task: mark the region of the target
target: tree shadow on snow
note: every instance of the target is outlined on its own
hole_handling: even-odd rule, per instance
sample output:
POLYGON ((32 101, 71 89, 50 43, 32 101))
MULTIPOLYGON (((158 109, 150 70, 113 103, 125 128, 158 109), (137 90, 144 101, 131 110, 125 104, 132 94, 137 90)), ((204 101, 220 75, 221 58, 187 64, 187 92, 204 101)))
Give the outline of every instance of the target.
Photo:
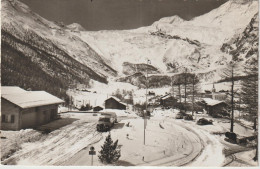
POLYGON ((116 166, 133 166, 135 165, 131 163, 123 160, 119 160, 116 164, 116 166))

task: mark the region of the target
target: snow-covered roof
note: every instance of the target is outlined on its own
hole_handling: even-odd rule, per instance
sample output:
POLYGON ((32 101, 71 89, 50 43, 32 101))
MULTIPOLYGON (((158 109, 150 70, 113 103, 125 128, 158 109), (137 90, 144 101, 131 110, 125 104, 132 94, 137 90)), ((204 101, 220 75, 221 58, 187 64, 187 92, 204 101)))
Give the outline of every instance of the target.
POLYGON ((94 108, 99 107, 104 109, 105 107, 101 105, 97 105, 92 108, 94 108))
POLYGON ((112 98, 117 101, 120 102, 121 102, 121 100, 114 96, 112 96, 107 99, 107 100, 111 98, 112 98))
POLYGON ((206 104, 210 106, 213 106, 221 103, 225 103, 225 102, 217 100, 216 100, 209 98, 203 98, 203 102, 204 100, 206 104))
POLYGON ((57 104, 63 103, 64 101, 44 91, 27 91, 23 93, 4 94, 3 93, 1 97, 5 99, 22 108, 28 108, 42 106, 44 105, 57 104))
POLYGON ((28 92, 27 91, 19 87, 15 86, 2 86, 1 89, 1 93, 2 95, 7 94, 22 93, 28 92))
POLYGON ((171 95, 167 94, 162 96, 159 98, 164 99, 166 97, 170 96, 171 95))
POLYGON ((160 98, 163 100, 165 100, 172 97, 171 95, 167 95, 167 96, 160 98))
POLYGON ((114 96, 112 96, 107 99, 106 100, 113 98, 113 99, 122 104, 126 106, 127 106, 127 104, 122 102, 121 101, 121 100, 114 96))

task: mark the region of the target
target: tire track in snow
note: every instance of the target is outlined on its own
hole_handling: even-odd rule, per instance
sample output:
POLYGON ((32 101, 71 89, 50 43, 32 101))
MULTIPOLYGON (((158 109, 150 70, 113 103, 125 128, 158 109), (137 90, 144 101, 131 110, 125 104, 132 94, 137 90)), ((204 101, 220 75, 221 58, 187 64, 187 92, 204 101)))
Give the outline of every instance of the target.
MULTIPOLYGON (((146 165, 166 166, 184 166, 195 160, 201 153, 203 149, 204 146, 200 138, 197 134, 188 128, 184 126, 177 126, 183 128, 184 130, 184 134, 180 132, 179 134, 181 134, 185 139, 184 138, 185 145, 186 147, 190 146, 191 148, 189 152, 181 155, 182 156, 175 157, 174 155, 155 160, 141 164, 137 164, 139 165, 148 166, 146 165), (193 144, 196 143, 196 145, 193 144), (186 144, 189 143, 188 145, 186 144), (186 142, 185 140, 186 138, 186 142)), ((169 126, 174 127, 171 121, 165 120, 164 123, 164 128, 166 128, 169 126)), ((181 147, 179 146, 178 145, 177 150, 179 152, 183 152, 179 150, 181 147)), ((171 135, 175 135, 175 134, 164 132, 163 132, 171 135)), ((183 144, 182 143, 182 149, 183 148, 183 144)))
POLYGON ((22 149, 15 154, 10 158, 10 163, 14 164, 29 165, 59 165, 69 159, 75 154, 80 151, 84 148, 98 140, 103 136, 95 132, 96 128, 96 123, 86 123, 80 120, 76 121, 70 125, 64 127, 54 131, 50 133, 45 137, 44 137, 38 141, 34 142, 25 143, 22 145, 22 149))

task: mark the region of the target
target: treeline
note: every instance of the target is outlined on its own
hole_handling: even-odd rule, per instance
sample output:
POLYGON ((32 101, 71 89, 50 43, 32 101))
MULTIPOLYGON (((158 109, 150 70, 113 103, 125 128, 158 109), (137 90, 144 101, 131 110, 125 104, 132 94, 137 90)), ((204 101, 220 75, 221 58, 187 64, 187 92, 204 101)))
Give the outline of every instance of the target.
POLYGON ((123 88, 123 90, 117 89, 116 91, 112 93, 112 96, 114 96, 119 99, 123 102, 129 104, 133 104, 133 91, 124 90, 123 88))
POLYGON ((28 89, 35 90, 43 90, 48 92, 58 97, 62 98, 66 100, 68 99, 68 95, 67 97, 66 92, 68 85, 65 81, 63 81, 51 76, 45 72, 36 64, 32 62, 27 58, 22 56, 22 54, 16 51, 5 43, 2 43, 2 63, 1 72, 2 82, 2 86, 18 86, 26 90, 28 89))
POLYGON ((11 25, 4 25, 1 30, 2 32, 2 42, 1 46, 2 50, 2 66, 1 75, 2 85, 14 86, 18 86, 25 89, 36 90, 43 90, 63 99, 68 103, 69 98, 66 94, 67 89, 72 87, 79 83, 88 86, 89 84, 90 77, 101 82, 107 83, 106 78, 100 76, 95 72, 86 66, 80 63, 71 57, 65 52, 59 48, 49 40, 44 39, 35 33, 30 31, 20 32, 15 28, 11 25))

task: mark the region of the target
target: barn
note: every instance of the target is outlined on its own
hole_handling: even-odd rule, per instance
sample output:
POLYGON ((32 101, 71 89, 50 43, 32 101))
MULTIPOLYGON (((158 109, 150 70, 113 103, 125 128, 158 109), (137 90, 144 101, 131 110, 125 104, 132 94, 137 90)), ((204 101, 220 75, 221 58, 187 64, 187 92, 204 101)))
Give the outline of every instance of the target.
POLYGON ((64 102, 64 101, 44 91, 27 91, 22 89, 18 87, 2 87, 1 90, 2 91, 1 98, 1 130, 18 130, 26 128, 33 128, 47 123, 55 119, 56 119, 58 110, 58 105, 64 102))
POLYGON ((170 95, 166 95, 160 98, 160 105, 164 107, 174 107, 172 106, 176 105, 177 101, 178 100, 174 98, 174 97, 170 95))
POLYGON ((218 115, 225 113, 225 109, 226 109, 228 105, 225 102, 221 101, 208 98, 204 98, 202 101, 203 105, 204 103, 205 109, 209 115, 215 116, 218 115))
POLYGON ((126 110, 126 104, 121 102, 118 98, 115 97, 111 97, 106 100, 105 101, 105 109, 113 109, 126 110))

